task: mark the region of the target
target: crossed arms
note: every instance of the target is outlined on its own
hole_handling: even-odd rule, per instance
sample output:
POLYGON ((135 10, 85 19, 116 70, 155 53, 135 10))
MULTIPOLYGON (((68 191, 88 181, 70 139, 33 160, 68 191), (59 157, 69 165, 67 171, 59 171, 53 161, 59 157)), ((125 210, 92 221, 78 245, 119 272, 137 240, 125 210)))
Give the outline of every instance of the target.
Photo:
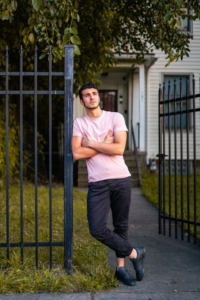
POLYGON ((111 132, 110 130, 104 140, 104 143, 100 142, 97 142, 91 139, 91 138, 86 131, 85 133, 86 137, 85 140, 78 136, 74 136, 73 135, 71 144, 72 146, 72 151, 74 159, 78 160, 80 159, 89 158, 94 156, 99 153, 103 153, 109 155, 123 155, 125 148, 127 135, 125 131, 118 131, 114 133, 114 138, 110 136, 111 132))

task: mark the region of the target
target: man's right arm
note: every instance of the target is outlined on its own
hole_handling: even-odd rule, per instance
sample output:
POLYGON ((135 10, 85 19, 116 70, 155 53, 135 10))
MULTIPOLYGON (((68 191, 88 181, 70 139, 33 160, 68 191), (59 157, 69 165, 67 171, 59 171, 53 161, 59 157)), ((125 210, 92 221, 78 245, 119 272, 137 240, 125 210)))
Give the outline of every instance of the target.
POLYGON ((73 156, 75 160, 77 160, 81 159, 88 158, 92 157, 99 153, 98 151, 90 148, 84 147, 81 146, 82 138, 83 137, 77 136, 73 136, 72 139, 71 143, 73 156))

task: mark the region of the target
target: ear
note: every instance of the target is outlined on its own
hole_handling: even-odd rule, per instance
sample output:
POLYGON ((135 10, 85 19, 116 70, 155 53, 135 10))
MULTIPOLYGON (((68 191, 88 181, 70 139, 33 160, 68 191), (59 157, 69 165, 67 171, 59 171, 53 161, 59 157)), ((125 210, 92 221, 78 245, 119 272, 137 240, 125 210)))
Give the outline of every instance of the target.
POLYGON ((80 99, 80 101, 81 105, 85 106, 85 105, 82 99, 80 99))

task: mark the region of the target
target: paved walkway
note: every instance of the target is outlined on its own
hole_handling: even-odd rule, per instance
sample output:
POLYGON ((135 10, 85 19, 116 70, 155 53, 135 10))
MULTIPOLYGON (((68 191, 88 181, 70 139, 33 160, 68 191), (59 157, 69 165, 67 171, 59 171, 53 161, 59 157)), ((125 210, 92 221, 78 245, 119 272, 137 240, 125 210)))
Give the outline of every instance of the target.
MULTIPOLYGON (((105 299, 135 299, 140 300, 175 299, 185 299, 190 300, 195 299, 200 299, 200 245, 195 245, 191 242, 187 243, 187 237, 185 237, 185 241, 180 241, 180 231, 179 234, 179 239, 177 240, 173 237, 171 238, 158 234, 158 210, 153 206, 143 197, 139 188, 134 188, 132 191, 132 201, 130 213, 129 238, 130 243, 134 246, 145 246, 146 250, 145 267, 145 276, 142 282, 137 282, 136 287, 129 287, 122 284, 117 289, 113 290, 114 293, 111 297, 110 294, 104 294, 105 299), (119 293, 121 298, 115 298, 119 293)), ((115 269, 116 261, 114 254, 110 250, 109 255, 109 261, 111 266, 115 269)), ((129 259, 126 259, 126 266, 129 271, 134 274, 132 265, 129 259)), ((100 295, 95 299, 104 299, 100 295)), ((111 225, 111 217, 109 222, 111 225)))
MULTIPOLYGON (((77 300, 123 300, 195 300, 200 299, 200 245, 195 245, 186 241, 177 240, 158 234, 158 214, 157 209, 150 204, 146 200, 141 194, 140 188, 132 188, 132 201, 130 215, 129 238, 130 243, 134 246, 145 246, 146 250, 145 269, 146 269, 145 276, 142 282, 138 282, 135 287, 126 286, 120 283, 120 287, 109 292, 104 292, 93 295, 88 293, 72 294, 20 294, 0 297, 0 300, 77 300)), ((109 251, 109 263, 115 270, 116 260, 113 251, 109 251)), ((134 271, 130 261, 126 258, 126 268, 134 275, 134 271)), ((111 215, 109 221, 109 226, 111 226, 111 215)))

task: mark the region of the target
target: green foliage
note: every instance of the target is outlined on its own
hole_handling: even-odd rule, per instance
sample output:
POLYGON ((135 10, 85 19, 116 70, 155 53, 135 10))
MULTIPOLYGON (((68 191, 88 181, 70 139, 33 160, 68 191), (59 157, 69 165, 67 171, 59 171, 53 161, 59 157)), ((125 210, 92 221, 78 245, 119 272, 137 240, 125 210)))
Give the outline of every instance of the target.
MULTIPOLYGON (((107 248, 98 242, 89 234, 86 207, 86 194, 78 190, 74 190, 73 198, 74 202, 73 208, 74 212, 73 237, 73 266, 74 270, 72 276, 68 276, 63 268, 63 247, 53 247, 53 269, 49 272, 49 248, 45 247, 39 248, 39 269, 35 271, 35 248, 24 248, 24 264, 22 269, 21 263, 20 251, 15 248, 11 250, 10 261, 5 258, 6 249, 0 248, 0 293, 45 292, 57 293, 58 292, 92 292, 109 289, 118 286, 111 269, 107 263, 107 248), (5 268, 8 262, 10 268, 5 268)), ((53 236, 53 241, 63 241, 64 237, 64 200, 63 186, 58 186, 52 189, 52 205, 53 217, 52 215, 53 226, 52 230, 53 236)), ((25 186, 23 191, 24 201, 23 211, 24 217, 24 242, 32 242, 35 238, 35 199, 34 186, 25 186)), ((49 191, 48 187, 38 187, 38 238, 40 242, 45 242, 49 241, 49 191)), ((10 242, 20 242, 20 192, 18 187, 10 187, 10 242)), ((6 212, 5 191, 0 191, 0 198, 4 200, 0 202, 0 242, 4 242, 6 238, 6 212)))
MULTIPOLYGON (((182 19, 188 18, 193 21, 200 18, 200 2, 192 0, 188 1, 175 0, 157 1, 153 0, 149 1, 143 0, 139 1, 121 0, 102 0, 98 1, 90 0, 11 0, 0 0, 0 21, 2 33, 2 38, 0 50, 4 50, 7 43, 13 49, 19 49, 23 42, 26 46, 24 58, 29 57, 31 50, 36 44, 42 51, 39 58, 43 59, 49 52, 49 46, 51 46, 53 55, 53 61, 58 63, 64 56, 64 45, 69 44, 75 45, 75 91, 80 84, 89 80, 94 80, 97 72, 100 73, 114 65, 117 61, 114 56, 115 53, 121 54, 126 53, 135 54, 137 60, 141 62, 144 58, 144 55, 153 52, 155 48, 164 51, 168 60, 168 65, 172 62, 189 55, 189 46, 192 35, 186 32, 181 32, 179 29, 182 19)), ((0 55, 0 66, 2 61, 3 65, 2 55, 0 55)), ((34 67, 29 63, 30 70, 34 67)))
MULTIPOLYGON (((52 50, 54 57, 54 63, 63 57, 64 57, 64 45, 71 43, 77 45, 77 37, 74 38, 74 30, 70 30, 75 27, 78 16, 77 10, 78 6, 78 2, 74 3, 74 1, 70 0, 31 0, 33 1, 17 0, 7 1, 1 0, 0 3, 1 12, 0 15, 0 19, 4 21, 8 19, 11 23, 16 15, 21 10, 24 14, 20 20, 23 30, 19 32, 22 38, 23 36, 23 43, 27 46, 29 43, 34 44, 37 42, 42 43, 43 41, 43 52, 42 57, 49 53, 49 46, 52 45, 52 50), (62 41, 62 37, 64 32, 64 27, 69 29, 68 33, 68 38, 62 41)), ((76 35, 78 34, 78 30, 76 28, 76 35)))
MULTIPOLYGON (((159 203, 159 198, 158 187, 159 189, 158 180, 158 175, 148 172, 142 175, 142 191, 147 200, 154 204, 158 209, 159 203)), ((175 218, 175 177, 173 174, 170 179, 168 175, 165 176, 165 202, 166 200, 165 211, 168 216, 170 212, 169 209, 169 199, 171 199, 171 216, 175 218), (169 178, 171 181, 171 194, 169 198, 169 178)), ((194 220, 194 186, 193 184, 194 180, 194 176, 190 174, 189 183, 190 181, 189 192, 190 203, 189 207, 190 211, 190 217, 189 215, 190 220, 194 220)), ((185 220, 188 219, 188 214, 187 191, 187 177, 185 174, 183 177, 183 217, 185 220)), ((197 182, 196 201, 196 221, 200 223, 200 174, 198 174, 196 178, 197 182)), ((181 178, 179 174, 177 177, 177 217, 181 219, 181 178)), ((198 225, 197 230, 197 237, 200 241, 200 229, 198 225)), ((190 230, 193 235, 194 233, 194 226, 190 224, 190 230)), ((184 224, 184 228, 187 232, 188 227, 187 224, 184 224)))
MULTIPOLYGON (((19 154, 20 148, 18 140, 19 140, 19 127, 15 119, 15 106, 10 104, 9 109, 9 130, 8 134, 9 134, 8 144, 9 150, 8 154, 9 162, 9 177, 10 183, 15 176, 19 173, 19 154)), ((6 130, 5 109, 5 103, 2 104, 4 105, 0 105, 0 189, 5 185, 6 175, 6 130)))

